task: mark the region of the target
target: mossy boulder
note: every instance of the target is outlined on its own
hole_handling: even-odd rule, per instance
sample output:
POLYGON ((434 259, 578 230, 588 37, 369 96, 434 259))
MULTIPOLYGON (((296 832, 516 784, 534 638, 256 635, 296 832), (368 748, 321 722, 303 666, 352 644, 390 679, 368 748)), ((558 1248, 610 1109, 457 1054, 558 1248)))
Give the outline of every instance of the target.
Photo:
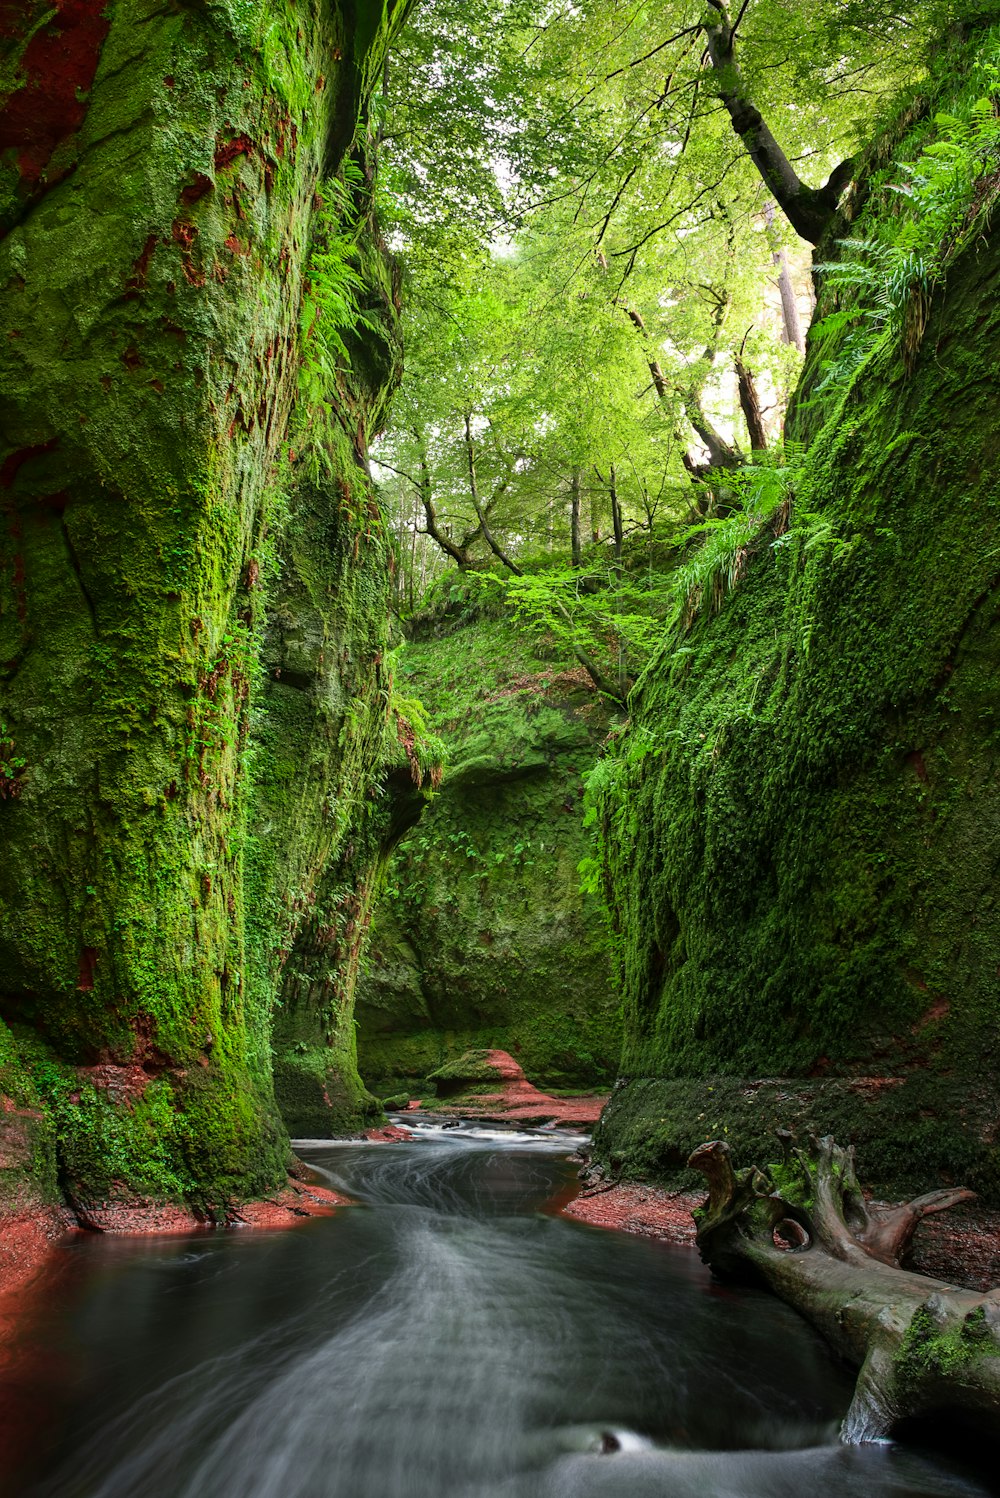
MULTIPOLYGON (((367 99, 405 5, 388 2, 358 20, 355 6, 276 0, 162 6, 154 0, 90 0, 55 8, 32 1, 5 10, 0 73, 0 289, 0 844, 0 1013, 5 1093, 15 1108, 40 1111, 36 1165, 24 1167, 50 1192, 53 1151, 65 1189, 81 1200, 135 1192, 214 1203, 272 1188, 283 1177, 289 1151, 272 1084, 272 1020, 285 986, 327 955, 318 936, 344 885, 363 903, 383 839, 378 798, 390 685, 384 664, 390 543, 367 473, 367 445, 399 371, 398 289, 371 215, 367 99), (318 297, 313 252, 336 227, 321 212, 325 179, 339 171, 365 299, 365 338, 351 337, 352 368, 317 390, 310 327, 299 317, 307 284, 318 297)), ((314 1067, 359 1109, 366 1102, 348 1042, 351 966, 335 994, 309 979, 314 1067)))

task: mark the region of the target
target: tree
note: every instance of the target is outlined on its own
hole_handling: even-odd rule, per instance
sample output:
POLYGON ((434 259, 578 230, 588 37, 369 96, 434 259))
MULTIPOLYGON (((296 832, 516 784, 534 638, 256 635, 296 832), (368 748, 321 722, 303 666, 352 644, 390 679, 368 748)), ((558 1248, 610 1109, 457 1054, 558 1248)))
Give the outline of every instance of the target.
POLYGON ((785 1132, 783 1164, 736 1174, 729 1144, 718 1140, 701 1146, 688 1163, 707 1178, 709 1197, 697 1214, 699 1251, 717 1274, 765 1285, 802 1312, 821 1332, 836 1353, 861 1371, 844 1427, 845 1438, 854 1442, 883 1439, 914 1420, 953 1419, 957 1411, 993 1436, 1000 1425, 1000 1342, 997 1293, 980 1294, 903 1269, 900 1264, 922 1219, 975 1197, 963 1188, 938 1189, 881 1214, 869 1210, 855 1174, 853 1150, 840 1148, 831 1137, 811 1138, 803 1149, 785 1132))
MULTIPOLYGON (((434 515, 419 500, 430 538, 462 568, 492 550, 457 475, 436 467, 461 433, 459 386, 472 380, 471 418, 490 422, 490 440, 518 454, 519 474, 503 484, 503 510, 518 514, 515 532, 497 542, 509 561, 542 538, 573 546, 574 495, 594 466, 630 473, 625 451, 643 451, 638 467, 648 470, 650 435, 667 458, 655 483, 637 482, 635 516, 669 471, 671 494, 684 494, 681 464, 701 483, 709 470, 741 463, 743 449, 760 450, 779 433, 782 392, 791 384, 800 337, 785 234, 774 226, 774 198, 816 222, 835 205, 840 178, 820 189, 805 186, 790 163, 804 155, 830 159, 857 135, 857 89, 879 98, 917 69, 912 38, 927 29, 894 22, 874 42, 871 21, 849 10, 833 24, 810 6, 777 2, 744 6, 735 23, 726 11, 637 6, 624 22, 613 8, 595 2, 539 17, 528 6, 504 3, 490 15, 436 0, 417 15, 393 59, 384 137, 390 150, 393 228, 408 264, 413 413, 397 426, 419 431, 427 464, 402 461, 412 495, 425 495, 434 468, 434 515), (763 92, 769 112, 792 123, 781 147, 752 101, 763 92), (428 341, 448 350, 428 388, 418 368, 428 341), (433 154, 466 168, 440 182, 428 166, 433 154), (649 384, 638 375, 642 358, 661 408, 659 424, 649 422, 649 384), (616 320, 630 319, 641 342, 629 353, 616 320), (794 67, 783 49, 790 33, 799 49, 794 67), (782 298, 768 306, 776 268, 782 298), (798 97, 808 64, 810 96, 798 97), (552 522, 566 508, 566 533, 552 522)), ((710 485, 698 506, 715 503, 710 485)), ((396 434, 383 450, 390 466, 396 434)))
POLYGON ((617 463, 622 475, 616 502, 637 513, 640 480, 655 491, 662 487, 664 430, 639 349, 622 314, 604 299, 599 274, 566 292, 545 246, 526 243, 522 250, 450 268, 450 284, 436 278, 412 288, 408 327, 409 364, 392 423, 376 452, 384 491, 399 515, 409 515, 416 500, 421 530, 461 570, 493 558, 515 573, 526 558, 570 545, 574 489, 579 493, 578 528, 582 546, 584 509, 591 510, 591 533, 609 506, 607 482, 593 474, 593 463, 617 463))

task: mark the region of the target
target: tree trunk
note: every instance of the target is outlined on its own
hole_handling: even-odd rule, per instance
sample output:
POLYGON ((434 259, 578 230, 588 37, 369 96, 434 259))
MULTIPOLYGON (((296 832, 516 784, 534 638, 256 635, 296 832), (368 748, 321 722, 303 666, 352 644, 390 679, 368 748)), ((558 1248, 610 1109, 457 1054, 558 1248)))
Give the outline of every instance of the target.
MULTIPOLYGON (((698 390, 693 386, 681 395, 681 402, 699 440, 708 451, 709 460, 703 471, 694 459, 684 458, 685 464, 694 477, 700 478, 710 469, 730 470, 743 466, 744 457, 736 446, 727 442, 716 429, 703 410, 698 390)), ((658 398, 667 410, 671 411, 671 391, 659 362, 655 358, 647 357, 647 363, 658 398)), ((649 335, 642 315, 635 308, 626 308, 627 316, 648 343, 649 335)))
POLYGON ((465 413, 465 440, 470 491, 474 509, 478 522, 478 527, 492 552, 514 576, 523 576, 522 572, 518 565, 506 554, 494 537, 488 521, 486 512, 480 500, 476 469, 474 444, 471 429, 471 413, 465 413))
POLYGON ((571 560, 573 568, 582 566, 581 485, 581 477, 579 469, 574 469, 571 480, 571 560))
POLYGON ((845 1441, 877 1440, 919 1416, 923 1421, 958 1411, 994 1437, 1000 1434, 1000 1290, 982 1295, 902 1269, 899 1262, 922 1218, 974 1197, 962 1187, 936 1191, 878 1216, 868 1209, 855 1176, 853 1150, 840 1149, 830 1137, 810 1139, 808 1149, 796 1149, 786 1133, 784 1164, 735 1175, 729 1145, 719 1140, 699 1147, 688 1163, 708 1178, 709 1200, 696 1214, 698 1247, 704 1260, 722 1277, 748 1279, 772 1290, 812 1321, 837 1354, 860 1369, 856 1392, 842 1429, 845 1441))
POLYGON ((707 470, 731 471, 744 466, 744 456, 734 444, 728 443, 703 410, 699 397, 695 391, 690 391, 684 400, 689 421, 700 441, 709 452, 707 470))
MULTIPOLYGON (((383 457, 379 459, 381 466, 406 479, 414 489, 425 520, 425 525, 422 534, 428 535, 442 551, 454 561, 460 570, 464 570, 473 564, 469 548, 480 533, 480 526, 456 543, 442 527, 437 513, 426 446, 422 433, 414 428, 412 434, 416 441, 418 450, 419 478, 396 466, 383 457)), ((417 531, 417 523, 414 517, 414 544, 417 531)))
POLYGON ((600 544, 602 534, 601 528, 600 501, 596 490, 592 492, 590 509, 591 515, 591 540, 594 545, 600 544))
MULTIPOLYGON (((624 577, 623 554, 624 535, 622 514, 617 487, 617 475, 615 465, 611 463, 609 473, 609 494, 614 538, 615 560, 615 570, 619 585, 624 577)), ((618 649, 617 680, 619 700, 626 702, 629 683, 628 676, 628 655, 625 640, 619 629, 617 633, 618 649)), ((619 603, 616 610, 621 608, 619 603)))
MULTIPOLYGON (((59 1172, 79 1199, 129 1192, 218 1201, 271 1187, 283 1175, 286 1145, 272 1095, 269 1030, 278 974, 326 868, 352 831, 340 770, 350 760, 353 795, 374 762, 390 544, 367 478, 366 446, 400 367, 394 284, 370 225, 359 234, 369 313, 381 329, 356 345, 358 371, 317 390, 324 297, 310 245, 339 226, 322 204, 323 182, 345 162, 402 5, 389 2, 378 25, 355 25, 353 6, 261 3, 233 18, 223 8, 148 0, 88 0, 56 10, 35 0, 4 12, 2 77, 15 83, 0 105, 4 335, 0 343, 0 690, 0 718, 17 780, 0 801, 0 1040, 17 1057, 6 1025, 28 1026, 42 1110, 59 1108, 59 1172), (253 722, 263 734, 249 769, 253 722)), ((357 225, 368 221, 370 189, 361 172, 348 210, 357 225)), ((3 1075, 6 1092, 30 1094, 28 1066, 15 1060, 3 1075)))
POLYGON ((777 280, 782 308, 783 342, 796 347, 803 355, 805 351, 805 340, 799 315, 797 300, 792 282, 785 251, 778 241, 773 229, 774 205, 768 201, 765 210, 768 238, 772 252, 772 262, 778 272, 777 280))
POLYGON ((410 551, 408 590, 408 606, 411 613, 414 607, 417 540, 419 517, 418 510, 419 496, 415 498, 413 512, 411 518, 412 533, 410 551))
POLYGON ((798 234, 813 244, 817 244, 834 213, 841 193, 849 180, 852 164, 849 160, 836 168, 822 189, 813 189, 802 182, 748 93, 735 55, 735 27, 723 0, 707 0, 708 5, 717 13, 718 21, 703 28, 719 96, 730 117, 734 131, 739 136, 762 179, 798 234))
POLYGON ((620 677, 617 687, 605 677, 598 664, 577 640, 575 622, 570 611, 559 599, 554 597, 552 601, 555 608, 569 628, 570 647, 577 661, 587 673, 596 689, 622 708, 627 706, 628 681, 626 676, 623 684, 620 677))
POLYGON ((441 527, 437 514, 432 492, 429 469, 426 459, 422 454, 421 461, 422 480, 420 488, 420 495, 425 517, 425 532, 456 564, 461 571, 471 566, 472 558, 466 546, 454 542, 441 527))
POLYGON ((616 562, 620 565, 622 561, 624 536, 622 515, 617 486, 617 477, 615 465, 610 466, 609 487, 609 495, 611 508, 616 562))
POLYGON ((767 437, 753 373, 743 362, 742 357, 734 356, 734 365, 737 376, 740 405, 747 425, 752 451, 762 451, 768 449, 767 437))

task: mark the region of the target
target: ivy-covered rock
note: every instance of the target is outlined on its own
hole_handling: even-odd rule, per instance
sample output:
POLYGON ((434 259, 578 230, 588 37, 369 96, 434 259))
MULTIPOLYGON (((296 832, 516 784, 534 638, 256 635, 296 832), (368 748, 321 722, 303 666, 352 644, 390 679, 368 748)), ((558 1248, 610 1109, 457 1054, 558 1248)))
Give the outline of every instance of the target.
POLYGON ((445 749, 447 767, 441 787, 421 820, 393 857, 386 896, 377 907, 367 968, 359 982, 357 1016, 360 1069, 368 1084, 383 1092, 420 1085, 430 1072, 467 1051, 508 1050, 532 1080, 548 1086, 582 1087, 604 1083, 615 1073, 620 1047, 618 999, 611 989, 608 937, 598 898, 582 892, 578 864, 593 852, 582 809, 582 775, 593 765, 609 726, 608 714, 583 673, 536 655, 524 632, 503 619, 480 617, 461 621, 427 620, 404 654, 401 676, 419 696, 445 749))

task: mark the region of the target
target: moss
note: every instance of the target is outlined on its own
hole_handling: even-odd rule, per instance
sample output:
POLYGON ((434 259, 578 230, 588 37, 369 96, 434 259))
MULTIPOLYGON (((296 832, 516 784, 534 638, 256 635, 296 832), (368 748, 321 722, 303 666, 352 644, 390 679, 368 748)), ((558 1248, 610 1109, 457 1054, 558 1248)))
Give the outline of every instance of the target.
POLYGON ((58 1200, 57 1147, 55 1123, 27 1066, 23 1052, 11 1030, 0 1021, 0 1182, 0 1212, 58 1200))
MULTIPOLYGON (((988 376, 1000 349, 999 262, 992 238, 955 261, 933 306, 921 353, 910 377, 887 345, 861 368, 805 454, 799 479, 799 504, 830 522, 837 545, 765 549, 717 617, 696 622, 680 651, 667 644, 632 695, 632 722, 656 751, 625 765, 618 794, 603 805, 607 871, 620 948, 626 1020, 625 1075, 675 1092, 674 1135, 687 1141, 704 1107, 703 1082, 713 1078, 789 1077, 817 1106, 794 1120, 863 1144, 862 1168, 890 1187, 968 1174, 994 1200, 999 1188, 994 1077, 1000 1039, 995 993, 1000 947, 992 873, 1000 856, 996 768, 1000 729, 993 686, 999 643, 993 534, 1000 502, 1000 457, 989 435, 993 399, 988 376), (863 1110, 853 1078, 874 1079, 863 1110)), ((653 1159, 662 1130, 651 1112, 649 1145, 641 1145, 638 1106, 617 1105, 600 1132, 605 1153, 653 1159)), ((746 1110, 734 1109, 729 1128, 754 1131, 746 1110)))
POLYGON ((897 1380, 905 1389, 927 1381, 952 1376, 965 1365, 981 1356, 1000 1356, 1000 1351, 990 1332, 983 1307, 976 1309, 961 1321, 942 1328, 926 1306, 921 1306, 914 1313, 895 1358, 894 1368, 897 1380))
MULTIPOLYGON (((301 399, 298 319, 318 187, 364 127, 359 69, 367 64, 344 7, 236 3, 166 9, 150 0, 92 8, 104 29, 52 169, 18 185, 0 252, 3 450, 0 454, 0 711, 5 785, 16 769, 17 795, 0 795, 0 1018, 37 1040, 50 1068, 37 1089, 64 1179, 82 1198, 133 1191, 218 1201, 268 1188, 283 1177, 287 1148, 272 1089, 270 1036, 283 956, 294 947, 333 860, 342 879, 364 884, 371 844, 351 841, 358 816, 345 808, 382 760, 380 647, 385 635, 388 546, 365 472, 365 448, 399 366, 390 271, 367 216, 362 258, 372 313, 386 324, 315 409, 301 399), (273 641, 307 633, 320 620, 302 703, 286 708, 272 668, 273 641), (106 1067, 146 1073, 143 1092, 118 1098, 93 1079, 106 1067), (343 701, 364 703, 348 722, 343 701)), ((331 1052, 351 1072, 352 1046, 331 1052)))
POLYGON ((499 1075, 496 1067, 490 1059, 489 1050, 470 1050, 457 1057, 451 1059, 428 1075, 428 1082, 436 1084, 447 1084, 459 1082, 478 1083, 496 1082, 499 1075))
POLYGON ((607 933, 598 899, 581 893, 577 864, 591 849, 582 821, 582 775, 594 761, 609 720, 581 676, 536 653, 529 639, 508 620, 480 615, 458 621, 440 613, 424 622, 422 634, 400 656, 399 680, 418 694, 445 749, 447 766, 441 787, 419 824, 401 843, 389 871, 386 896, 376 909, 370 955, 359 985, 359 1049, 362 1074, 382 1091, 413 1084, 462 1051, 498 1048, 514 1054, 532 1080, 548 1085, 594 1085, 610 1081, 619 1053, 618 999, 611 989, 607 933))
POLYGON ((707 1139, 724 1138, 732 1145, 737 1166, 747 1168, 774 1156, 776 1130, 786 1128, 797 1134, 828 1134, 856 1145, 859 1178, 881 1195, 920 1193, 931 1179, 966 1181, 989 1199, 1000 1193, 1000 1178, 989 1154, 984 1154, 981 1140, 992 1124, 995 1104, 989 1088, 982 1084, 956 1109, 950 1077, 919 1071, 881 1086, 866 1079, 758 1079, 709 1072, 700 1077, 646 1078, 619 1081, 594 1136, 596 1154, 626 1179, 654 1179, 672 1187, 701 1185, 701 1178, 685 1169, 688 1155, 707 1139))

